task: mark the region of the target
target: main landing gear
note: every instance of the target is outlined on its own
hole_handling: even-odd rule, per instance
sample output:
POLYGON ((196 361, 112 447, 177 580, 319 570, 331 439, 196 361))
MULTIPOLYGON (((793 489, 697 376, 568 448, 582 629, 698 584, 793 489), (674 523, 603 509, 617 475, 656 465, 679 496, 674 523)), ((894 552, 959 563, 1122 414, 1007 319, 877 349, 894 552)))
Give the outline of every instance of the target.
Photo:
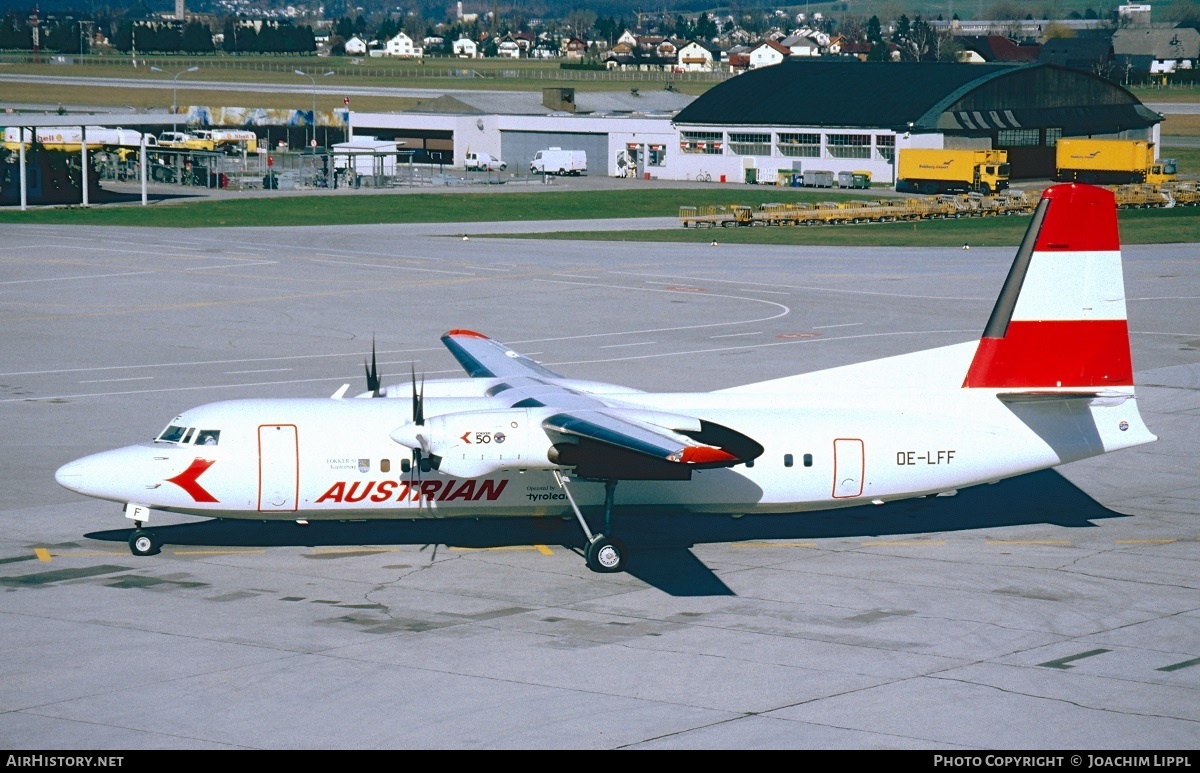
MULTIPOLYGON (((567 498, 584 533, 587 541, 584 554, 587 565, 592 571, 600 573, 613 573, 623 571, 626 563, 626 550, 621 542, 603 533, 593 534, 577 505, 568 487, 568 479, 560 472, 556 470, 554 474, 557 481, 567 498)), ((605 480, 604 532, 611 532, 611 517, 617 480, 605 480)))
POLYGON ((155 555, 160 552, 162 544, 153 532, 142 528, 143 524, 141 521, 135 521, 135 529, 129 537, 128 543, 132 554, 136 556, 146 556, 155 555))

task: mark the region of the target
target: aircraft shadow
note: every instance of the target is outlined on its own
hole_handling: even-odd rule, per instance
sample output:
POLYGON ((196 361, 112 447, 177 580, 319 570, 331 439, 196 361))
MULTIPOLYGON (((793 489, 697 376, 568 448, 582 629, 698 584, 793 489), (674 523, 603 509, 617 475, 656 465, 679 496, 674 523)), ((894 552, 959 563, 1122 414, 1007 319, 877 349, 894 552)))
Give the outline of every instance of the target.
MULTIPOLYGON (((689 550, 696 544, 779 539, 820 539, 871 537, 1009 527, 1030 524, 1049 524, 1067 528, 1092 527, 1095 519, 1129 517, 1101 505, 1054 470, 1045 470, 988 485, 965 489, 955 496, 908 500, 880 506, 868 505, 829 511, 732 517, 658 512, 648 513, 616 509, 612 530, 629 548, 628 573, 673 596, 733 595, 731 590, 689 550)), ((292 522, 213 520, 152 528, 165 545, 249 547, 399 545, 442 545, 467 548, 480 548, 544 544, 580 551, 583 541, 581 530, 573 518, 509 518, 390 520, 355 522, 312 522, 303 528, 292 522)), ((90 539, 111 542, 127 542, 132 529, 116 529, 85 534, 90 539)))

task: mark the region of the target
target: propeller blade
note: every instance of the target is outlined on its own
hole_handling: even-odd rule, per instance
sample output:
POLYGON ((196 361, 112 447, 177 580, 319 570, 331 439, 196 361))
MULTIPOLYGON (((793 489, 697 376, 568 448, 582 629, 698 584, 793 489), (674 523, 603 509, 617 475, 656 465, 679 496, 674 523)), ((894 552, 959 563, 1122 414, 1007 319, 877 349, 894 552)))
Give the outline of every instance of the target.
POLYGON ((369 365, 364 361, 364 367, 366 372, 367 388, 373 397, 379 397, 381 385, 377 367, 375 339, 373 335, 371 357, 369 365))
POLYGON ((423 395, 425 378, 423 373, 421 380, 421 384, 417 404, 418 410, 414 417, 414 422, 419 425, 424 425, 424 410, 423 395))
POLYGON ((410 376, 412 395, 411 399, 412 403, 411 415, 414 424, 423 424, 423 409, 421 395, 418 394, 415 372, 415 364, 410 364, 410 376))

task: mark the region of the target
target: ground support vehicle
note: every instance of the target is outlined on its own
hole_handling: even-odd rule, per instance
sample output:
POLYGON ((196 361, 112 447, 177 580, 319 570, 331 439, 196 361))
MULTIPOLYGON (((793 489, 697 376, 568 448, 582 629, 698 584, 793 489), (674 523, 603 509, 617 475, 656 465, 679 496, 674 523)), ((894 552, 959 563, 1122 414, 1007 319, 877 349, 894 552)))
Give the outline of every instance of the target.
POLYGON ((1171 196, 1177 206, 1200 206, 1200 185, 1195 181, 1175 182, 1168 186, 1164 186, 1164 190, 1171 196))
POLYGON ((751 207, 743 205, 708 205, 699 207, 685 206, 680 207, 679 218, 684 228, 691 226, 698 228, 713 227, 749 226, 753 225, 754 219, 751 207))
POLYGON ((1130 184, 1118 186, 1113 189, 1116 199, 1117 208, 1123 209, 1161 208, 1174 206, 1177 202, 1169 192, 1156 185, 1138 185, 1130 184))
POLYGON ((558 147, 553 147, 548 149, 537 151, 530 164, 530 172, 535 174, 580 175, 587 171, 587 160, 586 151, 580 150, 564 150, 558 147))
POLYGON ((988 194, 1008 189, 1010 173, 1006 150, 973 150, 906 148, 899 151, 896 192, 916 192, 931 195, 942 193, 973 192, 988 194))
POLYGON ((1056 145, 1056 179, 1062 181, 1075 181, 1093 184, 1120 184, 1139 183, 1162 184, 1175 181, 1177 177, 1177 166, 1174 159, 1155 159, 1155 143, 1139 140, 1093 139, 1083 138, 1061 138, 1056 145))
POLYGON ((479 152, 474 153, 467 153, 465 159, 465 169, 468 171, 502 171, 506 170, 507 166, 506 162, 487 153, 479 152))

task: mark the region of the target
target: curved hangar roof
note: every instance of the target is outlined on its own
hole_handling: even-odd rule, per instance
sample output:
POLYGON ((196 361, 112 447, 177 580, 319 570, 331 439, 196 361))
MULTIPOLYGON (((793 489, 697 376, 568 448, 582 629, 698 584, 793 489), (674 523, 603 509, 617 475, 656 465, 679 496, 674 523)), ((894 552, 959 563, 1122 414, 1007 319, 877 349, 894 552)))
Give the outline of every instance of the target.
POLYGON ((1160 121, 1162 116, 1146 107, 1124 88, 1087 72, 1050 64, 1018 65, 863 62, 848 59, 808 61, 789 59, 776 65, 755 69, 715 86, 676 115, 676 125, 748 126, 869 127, 923 131, 990 134, 994 130, 1060 128, 1067 132, 1107 132, 1148 127, 1160 121))

